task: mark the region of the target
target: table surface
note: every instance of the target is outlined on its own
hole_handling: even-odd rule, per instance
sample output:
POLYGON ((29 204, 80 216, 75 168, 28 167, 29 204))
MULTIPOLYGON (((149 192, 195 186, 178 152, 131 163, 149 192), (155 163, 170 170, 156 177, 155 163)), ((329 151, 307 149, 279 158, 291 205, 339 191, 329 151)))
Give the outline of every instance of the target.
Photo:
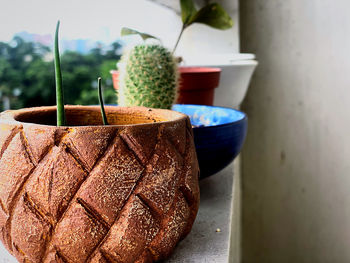
MULTIPOLYGON (((182 241, 177 246, 173 254, 166 262, 177 263, 184 262, 189 263, 204 262, 217 263, 225 263, 229 262, 231 230, 232 204, 233 200, 233 162, 228 167, 213 176, 200 181, 201 197, 201 202, 198 215, 192 229, 191 233, 182 241)), ((15 263, 17 262, 5 249, 0 242, 0 263, 15 263)))

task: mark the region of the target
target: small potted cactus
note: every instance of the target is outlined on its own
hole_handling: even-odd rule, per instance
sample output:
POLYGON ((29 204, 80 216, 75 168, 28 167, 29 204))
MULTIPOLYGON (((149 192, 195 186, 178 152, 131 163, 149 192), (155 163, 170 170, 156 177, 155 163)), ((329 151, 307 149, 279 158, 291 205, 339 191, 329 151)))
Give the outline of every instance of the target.
POLYGON ((171 53, 164 47, 160 45, 137 45, 124 54, 119 64, 119 81, 118 104, 125 106, 143 106, 155 108, 171 109, 172 106, 176 99, 177 93, 178 78, 177 63, 171 53))
POLYGON ((4 112, 0 114, 0 230, 0 239, 9 252, 21 262, 150 262, 162 260, 172 252, 176 244, 188 234, 195 219, 199 204, 198 167, 191 125, 187 116, 174 111, 139 107, 103 107, 101 84, 99 86, 101 106, 64 106, 58 47, 58 24, 56 30, 55 55, 57 106, 31 108, 4 112))
MULTIPOLYGON (((119 91, 120 98, 118 104, 123 105, 149 105, 148 102, 153 95, 155 97, 151 100, 157 101, 158 107, 162 107, 163 100, 167 102, 170 100, 182 104, 195 104, 212 105, 214 98, 214 90, 219 84, 221 68, 187 67, 177 67, 176 64, 183 59, 172 57, 175 51, 183 33, 189 26, 195 23, 202 23, 215 28, 223 30, 232 27, 233 23, 231 18, 219 4, 215 3, 209 4, 197 11, 192 0, 180 0, 183 26, 177 40, 172 52, 168 51, 160 45, 151 45, 143 44, 135 46, 124 55, 121 62, 118 67, 119 71, 113 70, 111 72, 115 89, 119 91), (161 74, 163 80, 170 78, 168 85, 162 86, 158 80, 161 74), (137 99, 131 99, 125 104, 125 93, 137 99), (159 50, 160 55, 152 59, 159 50), (157 59, 161 59, 158 65, 157 59), (169 66, 163 66, 168 62, 169 66), (174 68, 176 72, 174 77, 174 68)), ((138 34, 145 40, 151 38, 159 39, 151 35, 127 28, 122 28, 122 35, 138 34)), ((165 108, 169 108, 168 103, 165 103, 165 108)))

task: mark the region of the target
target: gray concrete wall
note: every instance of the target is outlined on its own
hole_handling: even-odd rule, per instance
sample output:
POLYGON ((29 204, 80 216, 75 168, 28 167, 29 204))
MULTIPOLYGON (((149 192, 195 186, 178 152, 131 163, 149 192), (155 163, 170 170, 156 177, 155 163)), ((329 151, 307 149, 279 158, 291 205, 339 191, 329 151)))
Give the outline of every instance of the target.
POLYGON ((242 158, 243 162, 243 207, 242 252, 243 262, 350 262, 350 69, 350 0, 242 0, 240 4, 241 29, 241 51, 255 53, 260 63, 251 85, 248 96, 243 108, 249 115, 249 131, 242 158))

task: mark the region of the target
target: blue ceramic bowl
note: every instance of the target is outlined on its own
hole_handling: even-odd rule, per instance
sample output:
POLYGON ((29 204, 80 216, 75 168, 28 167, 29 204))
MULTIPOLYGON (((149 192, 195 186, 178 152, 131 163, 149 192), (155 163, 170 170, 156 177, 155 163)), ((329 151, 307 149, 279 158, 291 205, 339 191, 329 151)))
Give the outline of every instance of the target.
POLYGON ((181 112, 188 115, 190 118, 193 126, 194 138, 200 169, 200 175, 201 179, 217 173, 231 163, 239 153, 243 145, 246 136, 247 128, 247 118, 246 114, 240 111, 229 108, 211 106, 193 105, 182 105, 178 104, 173 106, 173 110, 181 112))

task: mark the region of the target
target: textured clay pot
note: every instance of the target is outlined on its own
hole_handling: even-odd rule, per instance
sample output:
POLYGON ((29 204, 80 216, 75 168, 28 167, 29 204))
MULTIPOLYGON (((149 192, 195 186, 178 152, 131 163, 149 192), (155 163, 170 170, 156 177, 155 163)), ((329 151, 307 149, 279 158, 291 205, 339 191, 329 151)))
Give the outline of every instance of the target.
POLYGON ((208 105, 213 105, 214 99, 214 93, 215 89, 219 84, 221 69, 219 68, 192 67, 191 67, 179 67, 180 76, 179 91, 177 102, 179 104, 185 104, 208 105))
POLYGON ((172 251, 177 243, 189 233, 197 213, 199 203, 198 166, 193 140, 192 128, 187 116, 174 111, 149 109, 141 107, 124 108, 120 107, 106 107, 107 116, 111 125, 101 127, 100 107, 66 106, 68 127, 55 127, 56 107, 43 107, 4 112, 0 116, 0 238, 9 251, 21 262, 152 262, 166 258, 172 251))

